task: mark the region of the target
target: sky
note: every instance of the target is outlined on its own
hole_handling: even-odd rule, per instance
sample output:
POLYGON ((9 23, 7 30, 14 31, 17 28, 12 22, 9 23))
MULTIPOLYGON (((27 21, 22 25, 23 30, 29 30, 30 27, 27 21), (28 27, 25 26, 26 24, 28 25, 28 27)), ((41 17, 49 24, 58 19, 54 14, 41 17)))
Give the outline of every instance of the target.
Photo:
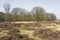
POLYGON ((4 12, 3 4, 4 5, 6 3, 10 3, 11 7, 11 10, 16 7, 19 7, 25 9, 29 11, 31 11, 33 7, 39 6, 45 9, 47 11, 45 12, 54 13, 56 15, 57 19, 60 19, 60 0, 0 0, 0 12, 4 12))

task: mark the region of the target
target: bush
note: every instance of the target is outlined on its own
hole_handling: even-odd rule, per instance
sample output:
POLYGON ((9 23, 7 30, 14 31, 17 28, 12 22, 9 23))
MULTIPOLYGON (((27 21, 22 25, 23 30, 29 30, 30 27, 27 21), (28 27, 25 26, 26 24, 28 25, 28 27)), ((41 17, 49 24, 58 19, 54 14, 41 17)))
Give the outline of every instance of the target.
POLYGON ((21 33, 21 31, 15 28, 11 29, 8 33, 8 35, 15 35, 19 33, 21 33))
POLYGON ((40 30, 36 30, 34 33, 34 36, 36 36, 43 39, 44 40, 59 40, 60 38, 60 32, 56 31, 53 31, 49 29, 38 29, 40 30))
POLYGON ((24 35, 20 34, 21 32, 21 31, 15 28, 14 28, 9 31, 7 36, 0 37, 0 40, 35 40, 31 38, 30 39, 28 35, 24 35))

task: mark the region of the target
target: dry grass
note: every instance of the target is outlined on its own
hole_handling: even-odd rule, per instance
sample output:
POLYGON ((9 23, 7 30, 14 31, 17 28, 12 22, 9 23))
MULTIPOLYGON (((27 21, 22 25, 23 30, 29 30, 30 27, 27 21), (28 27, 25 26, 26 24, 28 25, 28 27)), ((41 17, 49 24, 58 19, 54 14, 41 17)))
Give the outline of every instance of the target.
MULTIPOLYGON (((37 24, 21 24, 19 27, 16 26, 16 27, 13 27, 13 28, 11 27, 12 29, 15 28, 22 32, 19 32, 19 34, 22 34, 22 35, 28 35, 29 36, 29 38, 33 38, 34 40, 42 40, 42 38, 33 35, 36 30, 40 31, 38 29, 49 29, 55 32, 57 31, 60 31, 60 25, 58 24, 56 26, 46 26, 46 27, 42 27, 43 26, 37 25, 37 24)), ((7 36, 10 31, 10 28, 9 28, 9 30, 7 30, 6 27, 5 30, 3 30, 0 32, 0 37, 7 36)), ((38 35, 40 35, 38 34, 38 35)), ((11 25, 12 26, 12 25, 11 25)), ((10 27, 10 26, 9 26, 10 27)))

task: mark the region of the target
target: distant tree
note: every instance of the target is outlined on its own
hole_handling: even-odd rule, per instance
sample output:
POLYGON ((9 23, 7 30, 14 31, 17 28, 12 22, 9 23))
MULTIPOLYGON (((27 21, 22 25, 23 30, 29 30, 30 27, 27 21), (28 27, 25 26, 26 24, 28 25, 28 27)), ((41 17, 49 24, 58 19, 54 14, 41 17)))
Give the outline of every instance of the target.
POLYGON ((5 13, 9 13, 10 9, 10 4, 9 3, 5 3, 3 6, 5 11, 5 13))
POLYGON ((52 21, 56 20, 56 18, 55 14, 51 13, 46 13, 46 17, 45 17, 47 21, 52 21))
POLYGON ((22 20, 23 21, 25 17, 24 17, 26 14, 27 13, 26 10, 18 7, 14 8, 13 9, 11 12, 14 16, 14 20, 18 20, 16 21, 20 20, 21 21, 22 20))
POLYGON ((2 12, 0 12, 0 21, 4 21, 4 17, 3 19, 4 13, 2 12))
POLYGON ((11 14, 5 13, 4 16, 4 20, 7 21, 12 21, 12 19, 11 14))
POLYGON ((7 21, 8 21, 12 20, 11 15, 9 12, 10 12, 10 4, 9 3, 5 3, 3 6, 5 11, 4 16, 4 20, 7 21))
POLYGON ((44 16, 45 10, 41 7, 35 7, 32 9, 32 13, 34 13, 35 19, 37 21, 43 21, 44 20, 44 16))
POLYGON ((35 7, 30 11, 32 12, 27 11, 24 9, 17 7, 13 8, 13 10, 12 10, 10 15, 9 11, 10 13, 10 4, 9 3, 5 3, 7 4, 3 4, 5 5, 3 6, 5 10, 5 13, 3 14, 2 11, 0 15, 1 15, 5 15, 3 17, 1 16, 0 17, 1 20, 5 19, 3 20, 7 21, 11 21, 9 20, 18 21, 52 21, 56 20, 56 18, 55 14, 51 13, 45 13, 47 12, 43 9, 45 8, 39 7, 35 7))
POLYGON ((12 19, 16 21, 18 16, 18 11, 19 13, 20 8, 12 8, 14 9, 10 12, 14 15, 12 17, 14 18, 12 19))
POLYGON ((52 21, 56 20, 56 18, 55 14, 51 13, 50 12, 50 17, 51 21, 52 21))

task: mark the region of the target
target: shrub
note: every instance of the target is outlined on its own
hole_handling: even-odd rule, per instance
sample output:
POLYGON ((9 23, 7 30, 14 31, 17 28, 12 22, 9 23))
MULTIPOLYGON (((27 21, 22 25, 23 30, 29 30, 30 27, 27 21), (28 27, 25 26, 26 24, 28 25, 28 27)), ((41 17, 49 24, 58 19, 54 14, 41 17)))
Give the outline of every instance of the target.
POLYGON ((60 32, 56 31, 53 31, 49 29, 38 29, 40 30, 36 30, 34 33, 34 36, 36 36, 43 39, 44 40, 59 40, 60 38, 60 32))

